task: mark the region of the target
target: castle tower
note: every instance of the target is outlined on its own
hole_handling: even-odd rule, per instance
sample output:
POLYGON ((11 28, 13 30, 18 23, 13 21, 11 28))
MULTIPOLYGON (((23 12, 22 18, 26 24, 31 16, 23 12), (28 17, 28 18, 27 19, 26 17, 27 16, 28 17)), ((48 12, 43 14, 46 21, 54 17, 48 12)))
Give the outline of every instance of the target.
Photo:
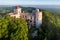
POLYGON ((17 6, 17 12, 19 16, 21 12, 21 7, 19 6, 17 6))
POLYGON ((18 17, 20 17, 21 11, 21 7, 20 6, 16 6, 14 10, 14 13, 17 14, 18 17))
POLYGON ((35 18, 36 24, 36 28, 39 28, 41 26, 42 22, 42 13, 43 12, 39 11, 39 9, 36 9, 35 18))

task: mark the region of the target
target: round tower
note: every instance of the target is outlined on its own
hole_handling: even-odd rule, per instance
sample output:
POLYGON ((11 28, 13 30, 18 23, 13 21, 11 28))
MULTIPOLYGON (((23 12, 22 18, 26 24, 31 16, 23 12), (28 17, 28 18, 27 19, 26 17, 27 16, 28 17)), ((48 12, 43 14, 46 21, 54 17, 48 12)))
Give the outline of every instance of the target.
POLYGON ((17 14, 18 17, 20 17, 21 13, 21 7, 20 6, 16 6, 14 10, 14 13, 17 14))
POLYGON ((40 9, 36 9, 35 18, 36 24, 36 28, 39 28, 42 23, 42 12, 38 10, 40 9))
POLYGON ((19 16, 21 13, 21 7, 19 6, 16 7, 17 13, 19 16))

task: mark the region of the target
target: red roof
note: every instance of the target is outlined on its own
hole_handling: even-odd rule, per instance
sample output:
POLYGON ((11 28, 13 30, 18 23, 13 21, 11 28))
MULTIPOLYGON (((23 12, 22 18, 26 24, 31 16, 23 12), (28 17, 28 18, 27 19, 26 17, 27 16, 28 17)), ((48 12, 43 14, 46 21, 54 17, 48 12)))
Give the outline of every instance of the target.
POLYGON ((22 7, 20 6, 16 6, 17 9, 22 7))

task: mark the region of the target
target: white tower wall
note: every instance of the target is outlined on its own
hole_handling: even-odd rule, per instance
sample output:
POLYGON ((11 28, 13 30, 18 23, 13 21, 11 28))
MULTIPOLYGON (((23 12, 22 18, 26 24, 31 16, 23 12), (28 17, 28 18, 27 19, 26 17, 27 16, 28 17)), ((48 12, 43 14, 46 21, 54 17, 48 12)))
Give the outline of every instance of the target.
POLYGON ((41 26, 42 22, 42 13, 41 11, 40 13, 38 8, 36 11, 36 28, 39 28, 41 26))
POLYGON ((19 14, 20 16, 21 10, 21 8, 17 9, 18 16, 19 14))
POLYGON ((18 9, 14 9, 14 13, 15 13, 17 18, 20 18, 21 10, 21 8, 16 8, 18 9))

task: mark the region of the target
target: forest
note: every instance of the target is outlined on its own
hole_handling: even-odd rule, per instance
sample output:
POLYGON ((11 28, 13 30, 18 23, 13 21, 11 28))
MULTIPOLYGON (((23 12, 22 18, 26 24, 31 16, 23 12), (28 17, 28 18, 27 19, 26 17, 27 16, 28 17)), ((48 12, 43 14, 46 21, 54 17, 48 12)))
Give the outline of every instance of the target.
MULTIPOLYGON (((41 22, 43 22, 39 29, 38 28, 38 33, 37 34, 38 36, 33 38, 31 34, 33 34, 31 33, 35 31, 33 30, 37 30, 35 27, 33 27, 29 29, 28 28, 27 22, 23 19, 18 19, 20 18, 16 19, 18 18, 12 18, 8 16, 6 16, 8 13, 13 12, 13 7, 9 7, 5 8, 0 7, 0 40, 60 40, 60 14, 58 12, 54 11, 52 11, 41 9, 39 10, 42 10, 43 14, 43 21, 41 22)), ((32 7, 27 7, 26 9, 24 6, 22 10, 28 13, 28 12, 31 13, 32 11, 32 10, 36 9, 32 7)))

